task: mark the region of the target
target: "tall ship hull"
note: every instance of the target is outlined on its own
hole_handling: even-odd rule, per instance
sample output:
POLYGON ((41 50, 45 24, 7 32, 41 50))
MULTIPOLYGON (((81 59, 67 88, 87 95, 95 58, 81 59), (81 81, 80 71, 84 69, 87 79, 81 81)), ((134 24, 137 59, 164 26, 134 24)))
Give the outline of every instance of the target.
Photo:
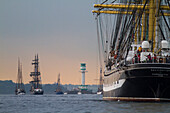
POLYGON ((33 91, 31 91, 31 94, 36 95, 43 95, 44 91, 41 89, 36 89, 33 91))
POLYGON ((125 68, 126 69, 119 70, 115 70, 112 72, 105 74, 104 81, 104 85, 103 89, 104 93, 103 94, 103 98, 106 100, 117 100, 136 101, 170 101, 170 64, 156 64, 152 63, 154 64, 134 64, 123 68, 125 68))
POLYGON ((15 89, 15 94, 18 95, 25 95, 26 94, 25 90, 21 89, 17 89, 16 91, 15 89))

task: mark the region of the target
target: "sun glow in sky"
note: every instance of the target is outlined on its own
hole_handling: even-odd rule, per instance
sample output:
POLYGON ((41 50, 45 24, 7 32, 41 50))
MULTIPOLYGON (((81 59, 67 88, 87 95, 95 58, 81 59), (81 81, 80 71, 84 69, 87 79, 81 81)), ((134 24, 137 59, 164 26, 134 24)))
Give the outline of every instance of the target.
POLYGON ((98 63, 97 48, 96 27, 95 18, 91 12, 95 0, 0 0, 0 80, 11 80, 16 81, 17 73, 17 60, 19 56, 23 66, 23 73, 24 83, 27 83, 32 80, 29 75, 32 70, 33 72, 33 67, 31 64, 34 58, 35 54, 39 53, 40 63, 40 71, 42 76, 42 80, 43 84, 56 82, 57 76, 59 72, 61 76, 61 84, 81 84, 80 62, 85 62, 87 65, 86 84, 94 84, 99 83, 94 80, 98 78, 98 63))

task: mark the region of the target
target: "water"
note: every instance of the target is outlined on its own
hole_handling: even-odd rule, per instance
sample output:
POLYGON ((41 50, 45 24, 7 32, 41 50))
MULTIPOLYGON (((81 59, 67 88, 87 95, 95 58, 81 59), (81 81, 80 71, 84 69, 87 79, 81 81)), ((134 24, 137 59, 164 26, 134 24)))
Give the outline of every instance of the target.
POLYGON ((18 96, 14 95, 0 95, 0 113, 169 113, 170 109, 170 103, 158 103, 160 102, 155 103, 141 102, 137 102, 109 101, 103 101, 101 95, 53 95, 46 94, 44 95, 22 95, 18 96))

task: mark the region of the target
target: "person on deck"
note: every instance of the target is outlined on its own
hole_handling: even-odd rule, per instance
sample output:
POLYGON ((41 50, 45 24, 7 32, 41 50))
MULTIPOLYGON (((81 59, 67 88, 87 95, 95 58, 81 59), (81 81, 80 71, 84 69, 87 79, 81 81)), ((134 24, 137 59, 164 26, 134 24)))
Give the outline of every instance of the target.
POLYGON ((142 51, 142 48, 141 45, 138 49, 139 55, 142 51))
POLYGON ((151 63, 152 59, 151 58, 150 52, 148 56, 147 56, 150 63, 151 63))
POLYGON ((138 48, 139 52, 143 51, 142 50, 142 47, 141 46, 138 48))
POLYGON ((167 55, 166 58, 166 63, 170 63, 170 56, 167 55))
POLYGON ((154 63, 156 63, 156 60, 157 58, 155 53, 153 59, 154 59, 154 63))
POLYGON ((138 58, 136 54, 135 55, 134 57, 135 63, 138 63, 138 58))
POLYGON ((138 54, 138 63, 140 63, 140 54, 138 54))

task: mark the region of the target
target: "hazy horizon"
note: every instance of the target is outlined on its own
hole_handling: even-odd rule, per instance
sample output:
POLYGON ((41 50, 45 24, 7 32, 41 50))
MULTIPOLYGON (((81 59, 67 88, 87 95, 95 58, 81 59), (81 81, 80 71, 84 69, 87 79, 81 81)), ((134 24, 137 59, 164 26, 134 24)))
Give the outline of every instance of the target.
POLYGON ((34 57, 38 52, 40 60, 40 70, 43 84, 52 83, 56 82, 58 73, 60 73, 61 77, 61 84, 81 84, 80 63, 85 62, 87 66, 86 80, 86 84, 98 84, 98 81, 94 80, 99 78, 98 61, 98 53, 97 44, 96 27, 95 18, 91 12, 92 11, 95 0, 71 0, 73 1, 65 0, 52 0, 48 1, 44 0, 28 0, 30 1, 16 0, 13 1, 9 0, 1 0, 0 3, 0 55, 0 80, 11 80, 15 82, 17 78, 17 69, 18 57, 20 57, 21 62, 23 66, 23 80, 25 84, 32 80, 29 74, 33 71, 33 67, 31 64, 34 57))
MULTIPOLYGON (((16 81, 8 80, 0 80, 0 82, 4 82, 11 81, 14 83, 16 83, 16 81)), ((83 85, 81 84, 69 84, 71 83, 67 84, 62 84, 61 82, 61 85, 83 85)), ((49 84, 54 85, 52 84, 57 84, 57 82, 53 82, 55 83, 47 83, 46 85, 49 84)), ((94 85, 98 86, 100 84, 85 84, 88 85, 94 85)), ((26 84, 31 84, 29 83, 23 83, 26 84)), ((45 85, 44 83, 41 85, 45 85)))

